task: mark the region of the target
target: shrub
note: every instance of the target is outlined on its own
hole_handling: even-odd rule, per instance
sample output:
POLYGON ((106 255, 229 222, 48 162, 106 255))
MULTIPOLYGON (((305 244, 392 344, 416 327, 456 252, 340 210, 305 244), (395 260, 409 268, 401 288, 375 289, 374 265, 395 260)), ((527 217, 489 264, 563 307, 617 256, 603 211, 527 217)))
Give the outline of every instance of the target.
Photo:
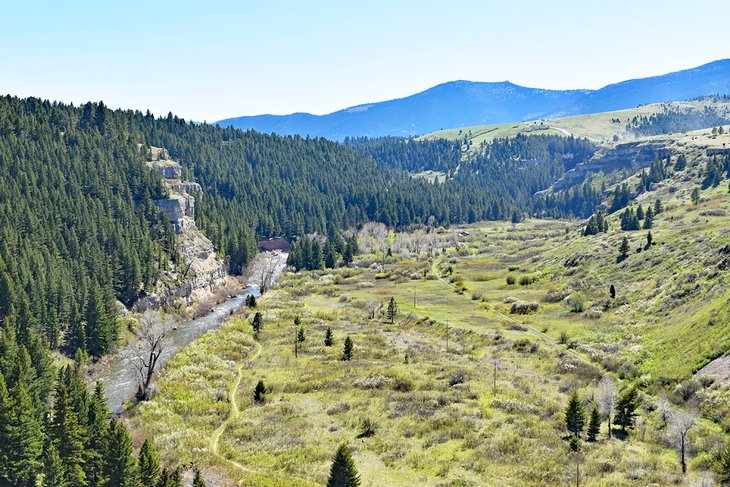
POLYGON ((526 303, 528 302, 516 302, 511 305, 510 312, 512 314, 528 314, 537 311, 539 307, 538 303, 534 302, 526 303))
POLYGON ((526 286, 531 284, 535 282, 535 280, 536 280, 534 276, 526 275, 522 275, 519 280, 519 284, 522 286, 526 286))
POLYGON ((453 387, 453 386, 464 383, 468 380, 468 376, 466 372, 462 370, 458 370, 450 377, 449 381, 449 385, 453 387))
POLYGON ((516 278, 514 275, 510 274, 506 277, 506 283, 509 285, 514 285, 516 282, 516 278))
POLYGON ((574 313, 579 313, 585 311, 585 302, 584 297, 580 294, 572 294, 568 299, 567 303, 570 311, 574 313))

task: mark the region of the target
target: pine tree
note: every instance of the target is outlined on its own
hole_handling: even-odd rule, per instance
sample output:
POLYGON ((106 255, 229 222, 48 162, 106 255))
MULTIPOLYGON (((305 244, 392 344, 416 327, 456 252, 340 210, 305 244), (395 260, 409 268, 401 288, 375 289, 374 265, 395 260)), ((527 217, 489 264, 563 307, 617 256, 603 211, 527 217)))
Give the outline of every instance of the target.
MULTIPOLYGON (((2 370, 0 366, 0 477, 6 469, 9 462, 10 428, 12 419, 10 415, 11 411, 10 400, 2 370)), ((0 345, 0 351, 4 348, 0 345)))
POLYGON ((344 444, 339 447, 333 460, 327 485, 327 487, 358 487, 361 481, 354 462, 351 455, 349 448, 344 444))
POLYGON ((643 226, 644 229, 651 229, 653 226, 654 214, 654 210, 650 206, 647 210, 643 226))
POLYGON ((345 340, 344 345, 342 360, 346 361, 350 361, 352 359, 354 352, 354 344, 351 338, 348 335, 345 340))
POLYGON ((253 319, 252 324, 254 338, 258 339, 259 334, 262 328, 263 322, 262 318, 262 314, 260 312, 256 312, 253 319))
POLYGON ((33 486, 42 467, 43 437, 42 425, 37 416, 37 412, 34 406, 25 383, 19 380, 9 391, 9 401, 10 405, 8 430, 7 435, 7 456, 8 464, 6 468, 6 475, 12 484, 33 486))
POLYGON ((55 446, 53 441, 47 441, 43 454, 44 459, 43 476, 43 487, 65 487, 70 485, 65 480, 63 463, 55 446))
POLYGON ((636 216, 638 219, 639 220, 644 220, 645 216, 644 210, 642 205, 640 204, 639 204, 636 211, 636 216))
POLYGON ((662 200, 657 199, 655 202, 654 210, 654 214, 657 215, 663 212, 663 207, 661 201, 662 200))
POLYGON ((629 245, 627 237, 623 237, 623 238, 619 247, 619 255, 618 260, 621 261, 627 258, 629 249, 629 245))
POLYGON ((297 341, 301 343, 303 343, 306 339, 305 332, 303 327, 300 327, 297 334, 297 341))
POLYGON ((692 192, 691 193, 691 200, 693 204, 694 205, 698 205, 700 201, 700 195, 699 188, 694 188, 692 192))
POLYGON ((646 238, 647 242, 646 247, 647 249, 651 247, 653 242, 653 237, 650 231, 647 234, 646 238))
POLYGON ((104 470, 105 482, 104 487, 139 487, 138 478, 138 471, 137 464, 132 451, 132 443, 126 428, 122 422, 113 418, 109 424, 106 454, 104 458, 104 470))
POLYGON ((50 434, 58 450, 59 455, 64 466, 64 482, 70 485, 86 485, 85 459, 86 458, 84 440, 87 434, 85 426, 87 410, 85 388, 78 373, 78 369, 66 366, 59 373, 56 389, 55 398, 50 425, 50 434))
POLYGON ((587 439, 592 442, 597 440, 596 439, 600 431, 601 421, 601 417, 597 407, 593 407, 590 418, 587 431, 587 439))
POLYGON ((579 439, 585 425, 585 411, 582 402, 579 398, 577 392, 574 390, 565 411, 565 422, 567 430, 577 439, 579 439))
POLYGON ((391 323, 392 324, 393 324, 397 315, 398 311, 398 307, 394 297, 391 297, 388 305, 387 312, 387 316, 391 323))
POLYGON ((202 478, 201 473, 199 469, 195 468, 195 472, 194 479, 192 485, 192 487, 206 487, 206 485, 203 479, 202 478))
POLYGON ((328 347, 332 346, 334 342, 333 338, 333 334, 331 329, 332 328, 328 327, 325 332, 324 345, 328 347))
POLYGON ((169 480, 168 487, 183 487, 183 476, 181 468, 177 467, 172 473, 169 480))
POLYGON ((89 402, 87 418, 87 433, 85 445, 85 451, 86 455, 85 462, 85 466, 87 481, 89 487, 101 487, 104 483, 103 470, 104 462, 104 458, 107 448, 106 442, 108 437, 109 413, 106 401, 102 382, 97 382, 94 393, 89 402))
POLYGON ((146 438, 140 450, 138 462, 141 486, 154 486, 157 484, 161 474, 160 467, 159 458, 153 444, 146 438))
POLYGON ((85 316, 86 328, 85 332, 87 339, 87 349, 90 355, 96 356, 100 356, 106 353, 113 339, 113 332, 112 323, 107 313, 101 290, 96 285, 92 290, 89 300, 86 307, 85 316))
POLYGON ((638 406, 638 393, 635 387, 629 387, 619 398, 617 402, 614 422, 622 427, 622 431, 625 432, 627 428, 633 427, 636 415, 636 410, 638 406))

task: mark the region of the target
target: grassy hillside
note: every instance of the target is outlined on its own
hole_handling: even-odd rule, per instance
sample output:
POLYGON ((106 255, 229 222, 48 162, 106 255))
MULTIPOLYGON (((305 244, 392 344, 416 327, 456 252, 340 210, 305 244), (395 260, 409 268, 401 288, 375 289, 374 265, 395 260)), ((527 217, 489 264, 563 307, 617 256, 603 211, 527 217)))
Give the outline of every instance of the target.
POLYGON ((454 140, 467 138, 476 146, 482 142, 504 137, 512 137, 518 134, 555 134, 572 135, 578 137, 586 137, 597 142, 611 142, 614 136, 623 139, 632 137, 626 130, 626 124, 635 117, 649 116, 662 113, 668 110, 687 110, 700 111, 709 106, 717 107, 724 111, 728 109, 727 101, 719 102, 707 100, 658 103, 644 105, 630 109, 560 118, 502 124, 464 127, 441 130, 423 136, 418 139, 441 139, 454 140))

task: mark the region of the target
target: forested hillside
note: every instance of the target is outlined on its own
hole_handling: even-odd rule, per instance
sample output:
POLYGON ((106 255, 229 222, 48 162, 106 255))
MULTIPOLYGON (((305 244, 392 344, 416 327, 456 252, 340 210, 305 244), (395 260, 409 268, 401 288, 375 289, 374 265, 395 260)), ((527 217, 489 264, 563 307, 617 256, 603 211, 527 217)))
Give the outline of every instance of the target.
POLYGON ((475 145, 466 139, 463 145, 464 153, 462 158, 462 141, 434 140, 420 140, 390 137, 369 139, 365 137, 346 139, 344 143, 371 157, 382 167, 402 169, 412 173, 435 171, 444 174, 446 186, 466 195, 500 195, 486 208, 469 208, 466 218, 455 219, 452 223, 482 220, 521 219, 523 214, 557 217, 589 216, 601 200, 600 192, 588 184, 570 188, 568 190, 547 195, 535 194, 544 190, 576 165, 589 159, 596 152, 596 146, 589 139, 551 135, 529 135, 519 134, 515 137, 499 138, 475 145))

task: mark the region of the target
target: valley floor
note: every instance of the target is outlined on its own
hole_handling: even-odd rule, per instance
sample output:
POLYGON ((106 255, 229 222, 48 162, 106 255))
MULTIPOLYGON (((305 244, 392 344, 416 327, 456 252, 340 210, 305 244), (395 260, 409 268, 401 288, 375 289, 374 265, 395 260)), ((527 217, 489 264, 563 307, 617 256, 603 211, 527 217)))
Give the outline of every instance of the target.
POLYGON ((326 482, 333 453, 341 442, 350 445, 364 485, 565 485, 575 482, 576 462, 580 464, 584 485, 686 485, 709 478, 715 449, 730 426, 727 384, 693 381, 692 372, 729 348, 726 274, 713 270, 723 258, 717 251, 730 242, 730 228, 718 209, 730 210, 726 187, 717 189, 696 206, 686 203, 688 195, 674 194, 652 230, 656 245, 616 261, 618 241, 628 234, 632 249, 643 245, 646 231, 579 236, 582 228, 573 222, 531 220, 517 225, 491 222, 439 233, 436 253, 397 251, 382 264, 379 255, 363 255, 351 268, 283 274, 276 287, 258 301, 264 327, 257 341, 251 336, 251 310, 247 309, 177 353, 157 379, 158 394, 131 412, 130 422, 138 438, 152 437, 166 460, 196 464, 205 470, 210 485, 320 485, 326 482), (569 451, 563 416, 570 392, 576 389, 592 410, 599 380, 606 374, 615 378, 621 387, 635 382, 643 391, 637 426, 623 439, 608 439, 605 422, 597 443, 584 442, 580 456, 569 451), (683 477, 662 414, 671 400, 677 408, 690 406, 685 388, 693 388, 689 397, 709 421, 698 422, 691 431, 690 472, 683 477), (306 337, 295 358, 295 317, 299 315, 306 337), (253 402, 253 388, 262 379, 270 391, 261 404, 253 402), (514 303, 536 303, 537 310, 527 315, 510 314, 514 303), (349 336, 355 342, 353 361, 341 361, 344 339, 349 336), (400 310, 392 324, 385 313, 391 296, 400 310), (335 344, 328 348, 323 342, 327 327, 334 333, 335 344), (607 290, 614 283, 618 296, 611 301, 607 290))

